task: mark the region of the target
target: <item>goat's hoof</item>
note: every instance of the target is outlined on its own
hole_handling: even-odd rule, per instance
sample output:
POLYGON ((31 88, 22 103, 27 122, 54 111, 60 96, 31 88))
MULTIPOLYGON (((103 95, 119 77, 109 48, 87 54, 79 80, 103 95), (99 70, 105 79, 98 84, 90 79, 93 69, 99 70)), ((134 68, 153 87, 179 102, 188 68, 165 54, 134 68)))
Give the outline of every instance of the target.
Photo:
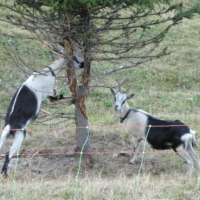
POLYGON ((6 172, 2 172, 4 180, 5 179, 9 178, 8 177, 8 174, 6 172))
POLYGON ((133 159, 128 162, 131 164, 137 164, 141 162, 141 159, 133 160, 133 159))
POLYGON ((135 160, 130 160, 129 163, 132 164, 137 164, 137 161, 135 160))
POLYGON ((9 177, 8 176, 7 170, 2 170, 1 173, 5 179, 9 177))

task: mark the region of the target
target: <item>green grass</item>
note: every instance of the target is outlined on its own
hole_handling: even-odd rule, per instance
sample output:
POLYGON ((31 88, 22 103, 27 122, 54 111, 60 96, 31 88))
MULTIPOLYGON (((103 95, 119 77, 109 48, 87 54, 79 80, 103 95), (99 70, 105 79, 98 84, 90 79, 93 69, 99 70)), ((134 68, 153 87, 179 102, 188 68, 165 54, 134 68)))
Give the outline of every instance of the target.
MULTIPOLYGON (((199 64, 200 46, 200 17, 196 16, 191 20, 184 20, 170 31, 163 42, 161 43, 160 48, 168 46, 169 50, 174 51, 172 54, 162 58, 119 73, 116 73, 102 81, 101 83, 116 86, 115 78, 121 81, 125 78, 129 81, 123 86, 124 91, 129 86, 134 84, 139 86, 131 91, 135 93, 135 97, 129 101, 130 107, 142 109, 159 118, 172 120, 179 119, 186 124, 191 125, 191 128, 197 131, 197 145, 200 146, 200 70, 199 64)), ((192 177, 186 176, 186 165, 176 155, 164 154, 159 155, 155 154, 150 155, 148 153, 145 157, 146 162, 143 167, 137 195, 138 199, 145 200, 161 199, 186 200, 199 199, 199 195, 196 191, 198 185, 196 180, 184 180, 187 179, 195 179, 200 176, 196 171, 192 177)), ((83 181, 78 184, 77 199, 108 200, 134 199, 138 164, 134 166, 128 164, 128 158, 117 158, 113 159, 111 155, 95 157, 96 161, 96 168, 89 169, 82 164, 81 179, 97 180, 95 181, 83 181), (119 181, 115 180, 111 182, 111 179, 120 179, 119 181)), ((99 128, 91 128, 91 138, 94 152, 118 152, 124 147, 131 149, 131 145, 128 141, 130 135, 125 128, 119 128, 124 125, 119 123, 119 118, 116 114, 113 107, 113 97, 108 88, 96 88, 89 96, 86 103, 90 126, 99 126, 99 128), (119 126, 114 128, 109 126, 119 126)), ((30 200, 39 199, 72 199, 74 192, 74 181, 78 168, 78 155, 75 162, 64 167, 68 170, 64 175, 59 174, 60 164, 47 174, 37 175, 31 173, 23 167, 23 158, 19 165, 20 169, 17 176, 17 180, 34 181, 22 183, 17 181, 15 192, 15 199, 26 199, 30 200)), ((31 130, 27 132, 27 136, 22 147, 28 150, 35 152, 39 149, 68 146, 67 145, 76 145, 75 136, 75 129, 68 130, 31 130)), ((23 75, 12 60, 4 52, 4 48, 1 44, 0 49, 0 73, 9 83, 1 81, 0 86, 1 113, 5 112, 10 100, 11 94, 16 91, 8 85, 10 83, 14 84, 18 88, 27 77, 27 74, 23 75)), ((24 43, 21 41, 22 47, 19 53, 30 67, 36 67, 36 69, 41 69, 52 62, 53 58, 48 55, 48 50, 42 50, 39 42, 24 43), (35 58, 34 62, 28 59, 30 53, 35 58)), ((6 183, 0 182, 1 192, 0 190, 1 199, 12 199, 12 192, 13 188, 12 179, 12 170, 10 170, 10 179, 11 183, 6 183)), ((0 23, 2 31, 6 31, 9 33, 17 32, 24 35, 30 34, 16 27, 11 27, 5 23, 0 23)), ((93 62, 92 67, 102 73, 107 70, 114 67, 105 63, 101 63, 103 67, 100 69, 100 64, 93 62)), ((11 53, 15 59, 14 51, 14 46, 15 40, 0 36, 1 41, 5 42, 7 46, 13 49, 11 53)), ((67 88, 63 83, 66 80, 57 81, 57 89, 66 95, 70 95, 67 88)), ((40 167, 40 163, 36 159, 25 158, 31 163, 31 167, 40 167)), ((74 112, 74 106, 70 106, 62 110, 62 112, 74 112)), ((55 126, 32 125, 28 128, 47 128, 55 126)), ((53 109, 46 108, 43 104, 42 109, 49 111, 53 109)), ((7 15, 4 9, 0 14, 2 16, 7 15)), ((96 81, 95 76, 90 84, 93 85, 96 81)), ((46 171, 53 166, 45 165, 46 171)), ((7 146, 7 150, 11 144, 12 140, 10 140, 7 146)), ((149 146, 147 152, 153 151, 149 146)), ((191 1, 183 1, 189 5, 191 1)), ((1 124, 3 128, 4 123, 2 119, 1 124)), ((199 153, 200 147, 196 148, 199 153)), ((4 117, 2 113, 0 117, 4 117)))

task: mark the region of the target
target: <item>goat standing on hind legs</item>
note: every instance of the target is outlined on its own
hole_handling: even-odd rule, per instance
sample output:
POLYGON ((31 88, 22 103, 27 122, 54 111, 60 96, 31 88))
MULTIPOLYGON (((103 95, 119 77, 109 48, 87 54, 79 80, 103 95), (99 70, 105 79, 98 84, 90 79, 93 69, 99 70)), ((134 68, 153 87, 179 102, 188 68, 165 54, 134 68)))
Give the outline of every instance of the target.
MULTIPOLYGON (((56 94, 53 89, 56 78, 56 74, 58 74, 61 70, 65 68, 66 62, 66 58, 61 57, 55 61, 48 67, 39 72, 34 72, 22 85, 17 91, 13 97, 9 106, 5 120, 5 127, 1 136, 0 147, 0 155, 6 143, 9 136, 13 134, 14 140, 11 149, 7 152, 2 170, 2 172, 5 178, 8 176, 7 171, 9 162, 13 155, 17 152, 21 145, 25 137, 26 132, 26 128, 37 118, 42 101, 48 96, 51 100, 57 100, 62 99, 62 97, 52 96, 56 94)), ((83 68, 84 62, 74 56, 73 59, 73 63, 75 68, 83 68)))
POLYGON ((127 102, 128 99, 132 98, 135 94, 127 95, 128 93, 134 86, 128 88, 125 93, 121 93, 121 84, 117 81, 119 89, 119 92, 117 92, 112 88, 110 88, 111 92, 115 97, 115 103, 114 107, 120 116, 121 120, 120 119, 121 124, 124 120, 126 125, 132 137, 132 141, 134 148, 134 154, 133 159, 129 161, 132 163, 137 162, 138 158, 139 148, 140 143, 147 137, 147 141, 151 146, 153 148, 159 150, 173 149, 174 151, 188 163, 189 167, 189 173, 191 174, 193 170, 193 160, 200 171, 200 164, 198 160, 197 156, 193 148, 196 144, 195 132, 178 120, 170 121, 158 119, 150 115, 144 111, 139 109, 130 109, 130 108, 127 102), (150 130, 147 126, 151 125, 150 130))

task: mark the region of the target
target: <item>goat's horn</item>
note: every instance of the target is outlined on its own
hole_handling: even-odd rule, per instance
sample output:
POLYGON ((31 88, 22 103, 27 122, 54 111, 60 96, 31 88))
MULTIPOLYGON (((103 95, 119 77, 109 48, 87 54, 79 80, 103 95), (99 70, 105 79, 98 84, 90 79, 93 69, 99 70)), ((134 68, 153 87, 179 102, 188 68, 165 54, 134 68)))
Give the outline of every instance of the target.
POLYGON ((119 92, 121 92, 121 86, 127 82, 127 81, 126 77, 125 80, 120 84, 118 80, 116 78, 117 84, 118 82, 119 92))
POLYGON ((117 84, 118 83, 119 92, 121 92, 121 86, 118 80, 116 79, 117 84))
POLYGON ((129 87, 125 92, 126 94, 134 87, 139 87, 137 85, 133 85, 129 87))

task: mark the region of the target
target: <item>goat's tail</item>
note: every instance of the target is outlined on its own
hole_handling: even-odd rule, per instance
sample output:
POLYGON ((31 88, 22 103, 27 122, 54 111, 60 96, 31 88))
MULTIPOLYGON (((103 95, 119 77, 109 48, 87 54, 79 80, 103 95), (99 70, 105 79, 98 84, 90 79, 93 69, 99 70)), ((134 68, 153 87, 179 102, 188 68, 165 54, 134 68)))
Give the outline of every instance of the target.
POLYGON ((192 134, 192 145, 195 147, 197 147, 196 140, 196 135, 195 137, 196 131, 194 131, 190 129, 190 134, 192 134))
POLYGON ((5 146, 10 133, 10 125, 6 125, 2 133, 0 141, 0 154, 1 154, 3 149, 5 146))

